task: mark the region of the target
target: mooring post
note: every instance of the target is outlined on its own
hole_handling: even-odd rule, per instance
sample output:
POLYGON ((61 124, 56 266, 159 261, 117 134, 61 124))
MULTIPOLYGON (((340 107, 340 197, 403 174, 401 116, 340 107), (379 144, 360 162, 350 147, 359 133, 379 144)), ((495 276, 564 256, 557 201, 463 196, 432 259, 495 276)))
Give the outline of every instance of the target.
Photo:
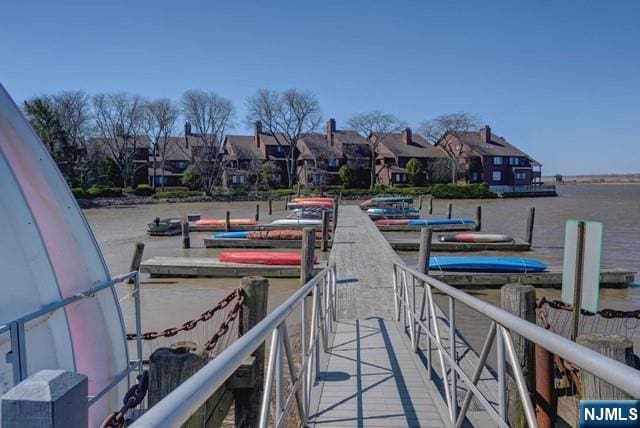
POLYGON ((182 240, 182 245, 183 249, 189 249, 190 247, 190 226, 188 222, 184 218, 181 224, 182 240))
MULTIPOLYGON (((528 321, 534 324, 536 323, 535 314, 536 298, 535 287, 530 285, 516 284, 507 284, 501 287, 501 305, 504 310, 528 321)), ((516 354, 522 370, 523 375, 526 381, 528 390, 532 392, 535 385, 535 373, 534 344, 521 336, 513 334, 512 337, 516 354)), ((519 426, 526 420, 523 405, 515 381, 510 377, 508 377, 507 386, 507 414, 509 425, 514 427, 519 426)))
POLYGON ((272 199, 269 199, 268 202, 268 213, 270 217, 272 214, 272 199))
POLYGON ((225 231, 227 231, 227 232, 231 230, 230 211, 226 211, 225 216, 225 231))
POLYGON ((339 205, 341 203, 342 199, 342 192, 339 192, 338 197, 337 204, 339 205))
POLYGON ((539 428, 553 428, 555 424, 557 411, 557 399, 554 389, 554 359, 552 354, 542 346, 535 344, 535 382, 536 386, 535 393, 536 417, 539 428))
POLYGON ((289 209, 288 208, 290 197, 289 195, 286 195, 285 199, 285 203, 284 208, 285 211, 289 209))
POLYGON ((422 211, 423 205, 423 200, 424 196, 422 195, 420 195, 419 198, 419 208, 418 206, 419 211, 422 211))
POLYGON ((477 206, 476 209, 476 229, 475 229, 477 232, 481 230, 482 218, 482 208, 481 206, 477 206))
POLYGON ((328 210, 323 210, 322 215, 322 234, 321 251, 325 253, 328 249, 329 221, 329 214, 328 210))
POLYGON ((259 221, 260 211, 260 206, 261 205, 257 204, 256 205, 255 220, 258 221, 259 221))
POLYGON ((316 232, 314 228, 307 227, 303 229, 302 244, 300 278, 301 285, 313 278, 313 263, 315 247, 315 242, 316 232))
POLYGON ((533 234, 535 215, 535 207, 531 207, 529 210, 527 219, 526 228, 526 239, 525 237, 526 242, 530 245, 532 245, 533 234))
POLYGON ((301 194, 301 187, 299 181, 297 184, 297 198, 300 198, 301 194))
POLYGON ((335 235, 335 230, 337 226, 338 221, 338 217, 339 203, 336 201, 334 201, 333 214, 332 225, 332 229, 333 235, 331 236, 335 235))
MULTIPOLYGON (((607 357, 627 365, 633 367, 635 362, 634 360, 633 343, 630 339, 619 335, 587 334, 578 335, 576 342, 607 357)), ((584 370, 580 369, 580 375, 582 391, 580 391, 580 399, 587 400, 628 400, 638 397, 632 397, 614 386, 600 379, 584 370)))
POLYGON ((452 207, 453 207, 452 203, 448 203, 447 210, 447 219, 451 219, 452 217, 452 207))
MULTIPOLYGON (((149 407, 152 407, 200 369, 207 363, 207 352, 192 342, 183 342, 170 347, 162 347, 155 350, 149 357, 149 384, 148 397, 149 407)), ((213 406, 209 402, 205 402, 182 426, 192 428, 203 427, 208 418, 208 414, 213 406)))
MULTIPOLYGON (((251 354, 255 359, 254 365, 255 387, 245 389, 234 389, 235 411, 235 427, 255 427, 259 425, 260 409, 264 385, 265 346, 264 342, 251 354)), ((267 313, 269 282, 266 278, 255 276, 241 278, 241 286, 245 294, 242 313, 242 325, 243 329, 240 334, 244 334, 261 321, 267 313)))
MULTIPOLYGON (((129 270, 128 272, 139 271, 140 265, 142 260, 143 252, 145 247, 144 243, 136 242, 134 245, 134 250, 129 270)), ((134 279, 129 277, 128 283, 133 285, 134 279)))
POLYGON ((61 370, 42 370, 29 377, 12 388, 3 395, 1 401, 1 426, 8 428, 86 428, 89 424, 87 395, 88 397, 88 378, 84 375, 61 370))
MULTIPOLYGON (((432 229, 424 226, 421 230, 419 251, 418 260, 418 271, 424 274, 428 274, 429 270, 429 263, 432 241, 432 229)), ((427 318, 423 317, 426 305, 427 290, 423 288, 422 292, 423 292, 420 310, 421 321, 426 321, 428 326, 431 321, 427 318)), ((431 377, 431 340, 427 335, 427 367, 429 379, 431 377)), ((419 343, 421 334, 421 325, 418 323, 416 338, 414 345, 414 352, 416 352, 419 347, 419 343)), ((418 282, 418 287, 427 287, 422 280, 418 282)))
POLYGON ((432 214, 433 212, 433 197, 429 197, 428 204, 428 214, 432 214))

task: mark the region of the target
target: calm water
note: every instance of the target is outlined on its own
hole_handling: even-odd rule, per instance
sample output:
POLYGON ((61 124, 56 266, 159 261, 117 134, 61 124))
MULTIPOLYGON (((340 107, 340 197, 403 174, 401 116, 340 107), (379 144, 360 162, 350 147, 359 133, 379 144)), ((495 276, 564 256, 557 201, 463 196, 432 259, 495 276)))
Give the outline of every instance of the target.
MULTIPOLYGON (((477 204, 483 205, 483 231, 505 233, 524 239, 527 211, 530 206, 536 206, 536 218, 534 236, 534 252, 526 253, 526 257, 535 257, 555 266, 561 265, 564 225, 567 219, 577 218, 604 222, 603 265, 621 267, 638 273, 640 269, 640 185, 622 185, 566 185, 558 187, 559 198, 543 198, 470 201, 454 201, 454 217, 473 218, 477 204)), ((144 259, 154 256, 215 256, 219 250, 204 249, 201 238, 207 235, 194 233, 190 236, 193 249, 185 250, 181 249, 181 237, 147 237, 145 225, 155 217, 181 217, 189 213, 198 213, 204 217, 223 218, 226 210, 230 210, 235 218, 254 217, 256 202, 217 203, 166 204, 90 209, 85 212, 113 274, 128 272, 134 242, 140 241, 145 243, 144 259)), ((200 314, 239 284, 239 279, 153 279, 142 276, 143 330, 162 329, 177 325, 200 314)), ((620 309, 635 309, 640 307, 640 286, 622 290, 602 290, 600 306, 620 309)), ((298 281, 294 279, 271 280, 269 308, 277 306, 298 287, 298 281)), ((457 324, 473 343, 484 328, 484 323, 477 321, 477 314, 461 312, 457 324)), ((284 201, 275 201, 273 216, 268 216, 267 202, 260 202, 261 219, 267 220, 284 217, 284 201)), ((474 295, 495 303, 499 302, 499 290, 475 290, 474 295)), ((132 331, 132 301, 125 298, 122 302, 127 327, 132 331)), ((434 205, 434 217, 444 216, 448 200, 435 200, 434 205)), ((412 264, 417 263, 417 253, 402 253, 403 259, 412 264)), ((539 290, 537 294, 556 298, 560 295, 557 290, 539 290)))

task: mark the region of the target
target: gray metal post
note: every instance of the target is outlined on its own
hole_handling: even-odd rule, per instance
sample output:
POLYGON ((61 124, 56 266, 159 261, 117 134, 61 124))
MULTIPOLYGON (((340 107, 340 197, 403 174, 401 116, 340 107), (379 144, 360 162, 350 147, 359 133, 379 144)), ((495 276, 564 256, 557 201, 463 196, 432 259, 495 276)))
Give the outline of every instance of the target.
POLYGON ((88 414, 88 380, 85 375, 59 370, 41 370, 23 381, 7 392, 2 398, 2 428, 85 428, 89 425, 88 414))

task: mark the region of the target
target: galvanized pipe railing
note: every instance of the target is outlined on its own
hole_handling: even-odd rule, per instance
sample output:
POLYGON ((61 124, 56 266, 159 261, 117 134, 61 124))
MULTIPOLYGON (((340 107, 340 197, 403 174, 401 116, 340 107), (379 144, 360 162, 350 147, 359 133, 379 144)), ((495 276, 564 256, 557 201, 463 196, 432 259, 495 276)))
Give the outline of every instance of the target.
POLYGON ((272 389, 275 382, 275 411, 273 415, 274 426, 282 427, 295 401, 302 425, 306 425, 308 418, 311 388, 319 372, 319 360, 320 348, 326 350, 329 335, 333 332, 336 298, 336 267, 332 264, 324 269, 260 322, 149 410, 141 417, 133 423, 132 427, 173 427, 182 425, 243 363, 261 344, 270 339, 270 348, 260 412, 260 427, 266 427, 269 422, 272 404, 272 389), (301 307, 302 339, 302 360, 299 368, 296 372, 286 324, 286 320, 299 305, 301 307), (283 358, 286 358, 291 386, 289 396, 284 397, 284 367, 283 358), (310 294, 312 299, 309 335, 306 336, 307 317, 306 300, 310 294))
POLYGON ((537 427, 536 416, 529 391, 513 344, 512 334, 517 334, 615 386, 635 398, 640 398, 640 371, 609 358, 516 316, 427 275, 423 274, 400 263, 394 263, 393 282, 395 315, 397 321, 404 320, 404 325, 408 330, 414 352, 418 352, 421 334, 426 335, 427 345, 426 355, 429 377, 432 369, 431 349, 433 344, 438 355, 440 372, 443 381, 445 400, 449 411, 450 425, 460 427, 464 422, 472 397, 475 397, 498 426, 507 427, 506 391, 507 363, 511 366, 511 372, 522 403, 526 421, 530 427, 537 427), (490 319, 491 324, 478 358, 478 362, 471 377, 460 367, 456 347, 456 333, 455 320, 456 302, 461 303, 490 319), (494 406, 489 398, 484 396, 477 386, 494 340, 497 347, 498 405, 494 406), (434 289, 442 293, 449 303, 449 321, 437 316, 433 293, 434 289), (468 392, 460 407, 457 403, 458 379, 462 381, 468 392), (424 288, 420 310, 416 310, 416 288, 424 288), (440 331, 442 323, 447 325, 449 344, 443 343, 443 337, 440 331))

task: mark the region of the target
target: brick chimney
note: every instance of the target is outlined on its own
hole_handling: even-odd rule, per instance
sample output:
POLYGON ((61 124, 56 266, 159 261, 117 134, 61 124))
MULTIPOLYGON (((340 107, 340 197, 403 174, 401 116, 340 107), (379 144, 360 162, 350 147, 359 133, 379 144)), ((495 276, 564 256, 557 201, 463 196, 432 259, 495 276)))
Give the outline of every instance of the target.
POLYGON ((405 144, 411 144, 412 140, 412 132, 410 128, 405 128, 405 129, 402 133, 402 139, 405 144))
POLYGON ((330 146, 334 146, 334 133, 336 129, 336 123, 334 118, 330 118, 327 122, 326 127, 326 137, 328 142, 330 146))
POLYGON ((489 125, 485 125, 484 129, 483 130, 483 137, 484 143, 489 144, 491 143, 491 129, 489 125))
POLYGON ((254 124, 254 137, 255 143, 258 148, 260 147, 260 135, 262 132, 262 124, 260 120, 257 120, 254 124))
POLYGON ((190 122, 186 121, 184 125, 184 132, 185 146, 188 150, 189 146, 189 136, 191 136, 192 135, 191 126, 190 122))

